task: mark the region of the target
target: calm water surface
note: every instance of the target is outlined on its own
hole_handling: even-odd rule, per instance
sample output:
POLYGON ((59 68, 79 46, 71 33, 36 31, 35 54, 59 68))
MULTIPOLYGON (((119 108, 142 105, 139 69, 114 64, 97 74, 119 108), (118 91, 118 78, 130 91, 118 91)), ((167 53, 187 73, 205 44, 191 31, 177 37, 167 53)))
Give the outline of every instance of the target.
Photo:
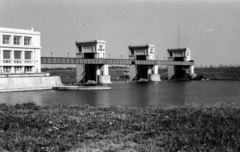
POLYGON ((151 106, 174 105, 182 105, 192 103, 216 103, 221 101, 227 103, 231 102, 240 107, 240 81, 161 81, 163 82, 139 83, 135 83, 133 82, 129 83, 125 82, 121 83, 114 83, 110 85, 112 89, 110 90, 86 91, 62 91, 52 90, 36 91, 22 92, 0 93, 0 103, 14 104, 21 103, 30 102, 34 102, 40 105, 52 105, 56 104, 75 105, 85 105, 87 104, 93 106, 134 106, 138 107, 151 106))

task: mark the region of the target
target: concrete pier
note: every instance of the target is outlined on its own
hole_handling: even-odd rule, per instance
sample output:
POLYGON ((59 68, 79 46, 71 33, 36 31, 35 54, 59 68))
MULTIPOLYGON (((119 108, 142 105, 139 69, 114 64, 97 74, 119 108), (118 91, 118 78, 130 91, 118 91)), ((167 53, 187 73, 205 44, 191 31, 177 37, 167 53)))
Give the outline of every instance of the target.
POLYGON ((150 81, 155 81, 153 82, 161 81, 159 74, 151 74, 149 80, 150 81))
POLYGON ((129 70, 129 75, 130 81, 136 81, 137 77, 136 66, 134 65, 130 65, 129 70))

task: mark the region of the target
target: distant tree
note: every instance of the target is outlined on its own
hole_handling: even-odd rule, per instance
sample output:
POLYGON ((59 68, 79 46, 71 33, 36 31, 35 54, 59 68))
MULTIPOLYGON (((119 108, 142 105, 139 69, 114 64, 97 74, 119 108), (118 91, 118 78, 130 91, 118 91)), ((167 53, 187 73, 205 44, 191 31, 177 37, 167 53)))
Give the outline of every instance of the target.
POLYGON ((71 70, 69 71, 73 70, 73 67, 67 67, 66 70, 71 70))

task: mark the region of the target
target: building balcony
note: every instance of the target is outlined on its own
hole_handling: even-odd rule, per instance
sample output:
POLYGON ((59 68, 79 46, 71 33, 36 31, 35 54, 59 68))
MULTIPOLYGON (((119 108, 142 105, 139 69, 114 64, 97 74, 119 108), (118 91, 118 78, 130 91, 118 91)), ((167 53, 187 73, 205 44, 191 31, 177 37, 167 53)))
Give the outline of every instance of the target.
POLYGON ((0 60, 0 64, 3 65, 20 65, 18 66, 23 65, 32 65, 36 63, 37 61, 36 60, 26 59, 23 60, 19 59, 12 59, 14 60, 10 59, 2 59, 4 60, 0 60))

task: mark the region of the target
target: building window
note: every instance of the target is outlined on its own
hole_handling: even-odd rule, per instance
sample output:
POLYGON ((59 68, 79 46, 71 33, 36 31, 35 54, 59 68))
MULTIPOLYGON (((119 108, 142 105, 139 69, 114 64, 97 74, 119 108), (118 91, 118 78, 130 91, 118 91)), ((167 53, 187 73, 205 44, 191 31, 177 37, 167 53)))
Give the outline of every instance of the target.
POLYGON ((11 71, 11 67, 9 66, 3 66, 3 71, 6 72, 10 72, 11 71))
POLYGON ((11 36, 7 35, 3 35, 3 44, 10 44, 10 40, 11 36))
POLYGON ((3 50, 3 59, 11 59, 11 51, 9 50, 3 50))
POLYGON ((31 45, 31 37, 24 37, 24 45, 31 45))
POLYGON ((25 59, 31 59, 31 58, 32 54, 31 56, 32 52, 30 51, 25 51, 25 59))
POLYGON ((82 46, 82 52, 94 52, 94 50, 93 46, 89 46, 91 45, 87 46, 82 46))
POLYGON ((101 45, 99 45, 99 50, 102 51, 103 50, 103 46, 101 45))
POLYGON ((15 68, 15 72, 21 72, 21 66, 16 66, 15 68))
POLYGON ((28 66, 25 67, 25 72, 32 72, 32 67, 28 66))
POLYGON ((21 37, 19 36, 14 36, 14 45, 20 45, 21 37))
POLYGON ((154 51, 152 47, 150 50, 150 54, 154 54, 154 51))
POLYGON ((14 51, 14 59, 21 59, 21 51, 14 51))

